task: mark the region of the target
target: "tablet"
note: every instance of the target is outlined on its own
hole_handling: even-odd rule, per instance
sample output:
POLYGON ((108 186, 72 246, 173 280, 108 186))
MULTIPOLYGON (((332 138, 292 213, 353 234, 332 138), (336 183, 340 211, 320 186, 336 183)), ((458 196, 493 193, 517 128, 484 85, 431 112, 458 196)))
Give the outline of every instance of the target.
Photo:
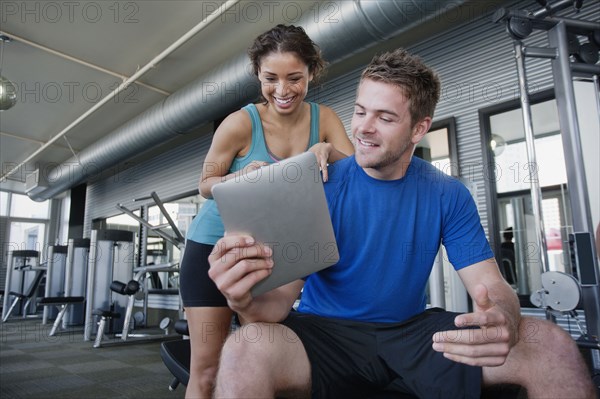
POLYGON ((226 232, 246 233, 254 237, 256 241, 268 245, 273 251, 274 266, 271 275, 254 286, 250 292, 255 296, 308 275, 337 263, 339 256, 324 191, 322 179, 316 156, 311 152, 306 152, 282 161, 252 171, 242 176, 212 186, 212 194, 217 204, 226 232))

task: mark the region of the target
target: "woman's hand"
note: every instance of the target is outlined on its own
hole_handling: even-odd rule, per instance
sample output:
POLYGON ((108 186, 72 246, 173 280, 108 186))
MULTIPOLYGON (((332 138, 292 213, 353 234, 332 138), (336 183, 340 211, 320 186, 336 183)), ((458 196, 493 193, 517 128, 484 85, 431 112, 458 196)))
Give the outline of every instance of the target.
POLYGON ((269 165, 267 162, 254 160, 244 167, 240 172, 242 174, 246 174, 254 170, 261 168, 261 167, 269 165))
POLYGON ((317 159, 317 163, 318 163, 322 173, 323 180, 325 183, 328 179, 328 174, 327 170, 328 160, 331 154, 334 149, 333 145, 329 143, 322 142, 316 144, 312 146, 309 150, 315 154, 317 159))

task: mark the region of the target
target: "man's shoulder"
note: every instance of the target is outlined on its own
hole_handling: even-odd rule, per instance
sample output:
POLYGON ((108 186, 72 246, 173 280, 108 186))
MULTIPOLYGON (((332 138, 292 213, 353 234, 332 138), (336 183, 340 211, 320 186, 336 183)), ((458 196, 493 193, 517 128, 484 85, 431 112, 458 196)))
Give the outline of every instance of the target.
POLYGON ((424 160, 415 156, 413 156, 410 167, 407 173, 417 177, 418 179, 434 183, 445 184, 457 184, 463 185, 459 179, 448 174, 430 162, 424 160))
POLYGON ((352 173, 352 171, 357 168, 353 167, 355 164, 354 156, 349 156, 349 157, 339 160, 328 166, 328 180, 324 185, 325 192, 329 202, 329 206, 332 207, 338 196, 342 187, 346 184, 352 173))
POLYGON ((355 163, 354 155, 352 155, 337 161, 332 164, 328 165, 328 174, 329 178, 328 183, 338 182, 348 175, 352 168, 355 163))

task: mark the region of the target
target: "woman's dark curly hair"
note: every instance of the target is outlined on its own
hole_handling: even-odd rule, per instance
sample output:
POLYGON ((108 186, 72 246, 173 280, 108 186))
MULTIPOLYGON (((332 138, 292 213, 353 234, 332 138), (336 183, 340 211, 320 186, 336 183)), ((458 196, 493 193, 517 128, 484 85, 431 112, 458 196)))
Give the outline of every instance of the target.
POLYGON ((326 62, 322 57, 320 48, 313 42, 302 27, 291 25, 287 25, 279 24, 270 30, 263 33, 257 37, 252 45, 248 50, 248 55, 251 62, 254 74, 258 76, 259 71, 262 58, 273 52, 294 52, 308 67, 309 72, 313 75, 313 81, 317 81, 322 74, 326 66, 326 62))

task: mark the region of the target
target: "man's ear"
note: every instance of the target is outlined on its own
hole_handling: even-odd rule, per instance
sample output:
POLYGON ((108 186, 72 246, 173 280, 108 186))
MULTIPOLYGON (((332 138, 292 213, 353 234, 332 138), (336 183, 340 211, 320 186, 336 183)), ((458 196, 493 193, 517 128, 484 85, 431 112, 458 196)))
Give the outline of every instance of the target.
POLYGON ((427 116, 415 124, 412 130, 412 143, 416 145, 420 142, 431 127, 432 121, 431 117, 427 116))

